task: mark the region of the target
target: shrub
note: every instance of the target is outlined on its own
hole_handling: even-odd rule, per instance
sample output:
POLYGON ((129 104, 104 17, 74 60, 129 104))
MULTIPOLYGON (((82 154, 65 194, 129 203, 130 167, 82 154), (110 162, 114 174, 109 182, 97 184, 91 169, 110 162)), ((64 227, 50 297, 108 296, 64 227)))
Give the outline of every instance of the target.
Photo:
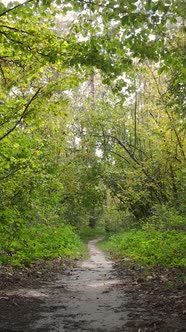
POLYGON ((1 227, 0 232, 1 239, 0 250, 0 262, 5 264, 9 264, 18 266, 32 263, 37 260, 49 259, 57 257, 68 257, 72 258, 76 257, 80 255, 81 247, 81 243, 80 239, 71 226, 62 224, 61 224, 57 226, 51 225, 40 225, 29 227, 22 225, 16 232, 12 232, 12 234, 8 228, 6 230, 1 227))
POLYGON ((184 233, 173 230, 163 230, 165 231, 156 230, 156 227, 153 225, 148 224, 148 225, 143 226, 141 230, 132 230, 118 235, 112 236, 109 240, 108 246, 114 253, 125 256, 130 257, 135 260, 142 264, 154 266, 159 265, 165 267, 186 267, 186 260, 185 256, 186 248, 186 238, 184 233))

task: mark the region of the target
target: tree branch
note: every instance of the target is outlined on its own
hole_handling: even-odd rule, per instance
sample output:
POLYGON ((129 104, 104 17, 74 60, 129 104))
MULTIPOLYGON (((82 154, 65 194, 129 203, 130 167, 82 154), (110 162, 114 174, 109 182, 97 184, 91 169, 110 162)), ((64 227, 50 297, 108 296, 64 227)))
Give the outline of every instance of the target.
POLYGON ((35 99, 38 95, 42 88, 40 87, 35 93, 29 101, 25 106, 24 110, 21 115, 20 117, 13 127, 7 131, 4 135, 0 137, 0 141, 4 139, 6 137, 12 132, 16 129, 16 128, 21 122, 23 118, 25 118, 26 115, 28 111, 29 107, 31 104, 35 99))
POLYGON ((127 162, 129 165, 135 169, 138 169, 133 165, 122 155, 118 153, 111 150, 110 149, 110 153, 115 155, 127 162))
POLYGON ((168 110, 168 106, 165 97, 164 99, 165 92, 163 95, 161 92, 159 88, 159 84, 158 84, 156 76, 154 74, 151 69, 149 65, 147 63, 147 66, 150 70, 156 86, 158 93, 160 96, 163 103, 165 107, 165 113, 166 113, 171 125, 176 137, 178 144, 180 148, 181 153, 184 159, 186 159, 185 153, 184 152, 182 143, 179 136, 175 125, 174 120, 168 110))
POLYGON ((124 147, 124 149, 128 154, 133 161, 140 166, 141 166, 141 164, 129 150, 124 143, 123 143, 116 137, 112 135, 106 135, 116 141, 123 149, 124 147))
POLYGON ((9 30, 13 30, 12 31, 21 33, 25 34, 32 35, 31 33, 24 30, 13 27, 6 25, 0 25, 0 28, 5 28, 9 30))
POLYGON ((15 43, 19 44, 24 45, 23 42, 22 42, 18 40, 14 39, 7 35, 7 32, 3 31, 0 31, 0 33, 4 35, 7 39, 15 43))
POLYGON ((33 0, 28 0, 23 3, 21 3, 13 7, 8 9, 1 13, 0 12, 0 17, 5 15, 9 13, 9 12, 14 10, 18 8, 28 4, 29 3, 35 1, 33 0))
MULTIPOLYGON (((142 171, 145 175, 147 179, 153 183, 159 188, 159 192, 161 196, 161 197, 165 202, 167 199, 166 195, 163 191, 160 185, 153 176, 149 174, 147 170, 143 167, 142 163, 139 162, 135 157, 129 150, 125 145, 125 144, 121 142, 118 138, 112 135, 104 135, 109 138, 109 137, 116 141, 127 153, 132 160, 139 166, 140 166, 142 171)), ((158 192, 157 192, 154 187, 154 194, 155 192, 157 199, 158 197, 158 192)), ((160 201, 161 201, 160 197, 159 200, 160 201)))
POLYGON ((2 74, 2 76, 4 80, 5 86, 7 83, 6 76, 5 75, 2 67, 0 63, 0 70, 2 74))
POLYGON ((111 8, 111 9, 114 8, 108 5, 100 4, 102 3, 97 3, 93 1, 89 0, 88 1, 84 0, 78 0, 78 2, 85 4, 99 6, 97 7, 111 8))

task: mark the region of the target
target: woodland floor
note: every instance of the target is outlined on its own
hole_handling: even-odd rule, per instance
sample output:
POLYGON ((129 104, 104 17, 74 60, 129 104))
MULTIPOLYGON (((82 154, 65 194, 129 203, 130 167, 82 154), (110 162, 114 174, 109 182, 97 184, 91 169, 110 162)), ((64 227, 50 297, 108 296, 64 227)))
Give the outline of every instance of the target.
POLYGON ((159 271, 144 274, 142 267, 134 267, 125 260, 115 263, 106 259, 102 251, 96 248, 95 243, 99 240, 91 240, 89 244, 90 258, 83 262, 77 262, 62 266, 59 261, 52 262, 50 266, 34 266, 34 272, 29 270, 19 271, 4 268, 0 269, 0 331, 8 332, 12 331, 27 332, 33 331, 54 332, 73 332, 77 331, 114 332, 122 331, 126 332, 163 331, 169 332, 186 331, 186 321, 185 290, 184 285, 175 275, 178 271, 172 273, 159 271), (44 274, 45 270, 50 272, 44 274))

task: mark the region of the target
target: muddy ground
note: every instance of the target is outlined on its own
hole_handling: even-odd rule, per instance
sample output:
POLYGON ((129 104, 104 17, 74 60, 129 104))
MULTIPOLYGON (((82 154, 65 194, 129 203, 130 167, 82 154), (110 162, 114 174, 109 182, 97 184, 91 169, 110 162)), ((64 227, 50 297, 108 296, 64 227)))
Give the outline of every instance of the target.
POLYGON ((50 266, 34 267, 34 273, 29 270, 17 271, 1 268, 0 273, 0 331, 8 332, 12 331, 27 332, 33 331, 54 332, 92 331, 99 332, 117 332, 121 331, 130 332, 157 331, 166 332, 186 331, 185 285, 179 277, 180 271, 151 271, 145 272, 141 266, 134 266, 126 259, 114 263, 106 258, 102 251, 96 248, 95 244, 98 240, 89 241, 90 258, 83 262, 75 262, 65 265, 58 261, 53 262, 50 266), (44 274, 45 270, 49 272, 44 274))

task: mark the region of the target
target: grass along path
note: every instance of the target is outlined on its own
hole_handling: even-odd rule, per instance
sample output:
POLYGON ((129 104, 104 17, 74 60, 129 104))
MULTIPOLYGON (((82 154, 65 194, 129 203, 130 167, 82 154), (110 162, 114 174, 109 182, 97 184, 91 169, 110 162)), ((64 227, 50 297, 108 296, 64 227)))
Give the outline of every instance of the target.
POLYGON ((156 283, 152 276, 147 281, 140 277, 140 271, 129 268, 124 260, 117 265, 117 270, 113 266, 114 263, 106 258, 104 253, 95 246, 99 239, 89 241, 88 245, 89 251, 89 258, 82 262, 78 261, 76 265, 71 265, 62 272, 56 271, 55 278, 46 280, 39 279, 38 281, 25 285, 13 286, 6 289, 2 290, 0 294, 0 331, 7 331, 70 332, 74 331, 116 332, 123 331, 127 332, 148 331, 171 331, 184 331, 186 318, 183 307, 184 300, 182 288, 177 293, 170 289, 165 289, 156 283))

